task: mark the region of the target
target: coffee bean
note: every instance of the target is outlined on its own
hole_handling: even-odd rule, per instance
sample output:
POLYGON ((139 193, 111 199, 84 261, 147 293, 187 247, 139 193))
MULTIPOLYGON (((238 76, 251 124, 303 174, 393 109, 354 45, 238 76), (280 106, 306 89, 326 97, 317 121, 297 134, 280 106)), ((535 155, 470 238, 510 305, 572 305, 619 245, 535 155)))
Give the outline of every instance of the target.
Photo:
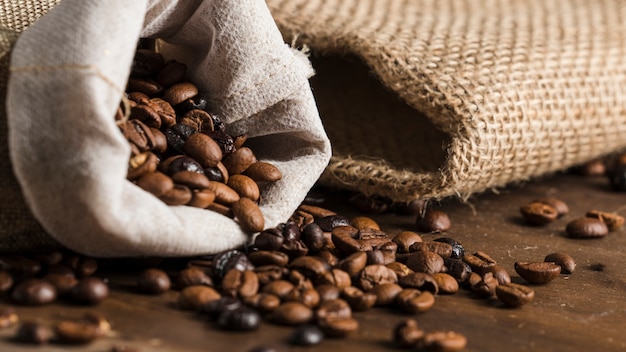
POLYGON ((608 227, 602 220, 586 217, 576 219, 568 223, 566 227, 566 233, 570 238, 585 239, 601 238, 606 236, 608 233, 608 227))
POLYGON ((391 240, 398 245, 398 253, 410 253, 410 247, 414 244, 423 241, 421 236, 415 232, 409 231, 402 231, 391 240))
POLYGON ((257 275, 261 287, 264 286, 270 282, 281 279, 289 271, 286 268, 275 265, 265 265, 253 269, 257 275))
POLYGON ((227 185, 235 191, 240 197, 244 198, 248 198, 255 202, 259 200, 260 196, 260 190, 257 184, 252 179, 247 176, 238 174, 233 174, 229 179, 227 185))
POLYGON ((210 182, 208 189, 215 193, 215 202, 221 204, 230 206, 240 199, 240 196, 231 188, 224 183, 216 182, 210 182))
POLYGON ((261 250, 259 251, 252 252, 248 254, 249 260, 256 266, 272 265, 285 266, 289 263, 289 259, 288 255, 282 252, 278 251, 265 251, 261 250))
POLYGON ((553 207, 549 205, 543 203, 537 202, 532 202, 525 205, 520 208, 520 211, 525 220, 529 223, 533 225, 545 225, 553 221, 557 218, 559 214, 557 210, 553 207))
POLYGON ((340 297, 341 291, 339 288, 333 285, 327 284, 324 284, 316 286, 316 291, 317 289, 319 296, 320 294, 320 300, 321 302, 336 299, 340 297))
POLYGON ((176 281, 177 286, 180 290, 188 286, 199 285, 203 285, 211 287, 214 285, 211 278, 203 269, 196 267, 189 267, 179 272, 176 281))
POLYGON ((409 268, 404 264, 399 262, 393 262, 385 265, 389 268, 391 269, 395 272, 399 279, 408 275, 414 272, 414 271, 409 268))
POLYGON ((0 309, 0 329, 3 329, 14 326, 19 320, 19 318, 14 308, 8 307, 3 307, 1 308, 0 309))
POLYGON ((545 198, 541 198, 534 201, 535 202, 541 203, 550 206, 556 210, 557 212, 557 217, 561 217, 569 213, 569 208, 567 204, 563 201, 559 199, 552 197, 549 197, 545 198))
MULTIPOLYGON (((223 156, 225 159, 229 155, 235 151, 234 142, 233 138, 229 135, 222 131, 217 129, 213 131, 209 131, 203 132, 214 140, 219 146, 223 156)), ((215 118, 214 120, 214 127, 215 125, 215 118)))
POLYGON ((351 280, 350 276, 347 272, 340 269, 335 268, 328 271, 319 276, 316 281, 317 284, 330 284, 336 286, 340 289, 351 286, 351 280))
POLYGON ((137 186, 150 193, 157 197, 160 197, 164 195, 169 191, 174 188, 174 184, 170 177, 162 173, 157 171, 157 172, 148 173, 141 176, 136 182, 137 186))
POLYGON ((434 252, 428 251, 417 251, 410 255, 407 260, 406 266, 416 272, 421 272, 429 274, 433 274, 442 271, 444 267, 444 260, 441 256, 434 252))
POLYGON ((280 306, 281 302, 280 298, 274 294, 262 292, 249 297, 245 297, 244 300, 247 305, 258 310, 263 313, 269 313, 273 311, 280 306))
POLYGON ((223 277, 222 284, 222 294, 233 297, 240 297, 244 298, 256 295, 259 289, 259 283, 258 278, 254 272, 247 270, 243 271, 236 269, 232 269, 223 277))
POLYGON ((314 223, 310 223, 303 228, 301 235, 301 239, 305 245, 306 245, 310 252, 315 253, 322 249, 326 244, 326 240, 323 232, 321 228, 318 224, 314 223))
POLYGON ((339 319, 335 319, 325 320, 317 323, 322 330, 325 336, 337 338, 342 338, 352 333, 358 329, 359 325, 358 321, 352 318, 343 318, 339 319))
POLYGON ((360 216, 354 218, 350 221, 350 225, 353 226, 359 230, 368 228, 378 230, 380 230, 380 226, 372 219, 368 217, 360 216))
POLYGON ((163 94, 163 99, 169 103, 174 106, 188 99, 195 97, 198 93, 198 88, 194 84, 187 82, 179 83, 170 86, 163 94))
POLYGON ((448 259, 444 261, 444 265, 447 269, 446 272, 452 276, 460 283, 466 281, 472 271, 471 267, 463 261, 458 259, 448 259))
POLYGON ((274 228, 270 228, 263 231, 256 236, 254 240, 254 246, 260 250, 271 251, 275 251, 281 248, 284 240, 282 232, 274 228))
POLYGON ((428 209, 425 213, 417 216, 415 225, 418 232, 436 233, 448 231, 451 227, 451 223, 449 218, 447 214, 441 211, 428 209))
POLYGON ((222 152, 219 145, 210 137, 203 133, 195 133, 188 137, 184 143, 183 150, 187 155, 200 163, 205 168, 217 166, 218 162, 220 162, 222 158, 222 152))
MULTIPOLYGON (((167 141, 168 145, 176 151, 180 153, 184 153, 184 148, 187 141, 191 136, 197 134, 197 133, 193 128, 183 124, 175 124, 164 131, 167 141)), ((204 156, 204 153, 198 150, 199 146, 197 143, 200 142, 196 140, 193 144, 193 148, 197 148, 193 151, 204 156)), ((192 148, 191 144, 188 148, 192 148)))
POLYGON ((410 248, 410 252, 424 251, 428 251, 433 252, 439 255, 442 259, 446 259, 452 256, 453 249, 452 245, 444 242, 432 241, 427 241, 423 242, 414 243, 410 248))
POLYGON ((269 293, 273 294, 282 299, 286 297, 294 289, 294 285, 290 282, 285 280, 276 280, 267 284, 261 288, 262 292, 269 293))
POLYGON ((425 334, 424 330, 419 328, 418 323, 415 319, 407 319, 402 321, 395 326, 393 330, 393 341, 396 346, 400 348, 408 348, 415 347, 423 338, 425 334))
POLYGON ((180 123, 188 126, 192 128, 197 132, 205 132, 214 130, 213 120, 210 114, 204 110, 198 109, 193 109, 186 112, 184 116, 180 119, 180 123))
POLYGON ((41 305, 48 304, 56 300, 57 294, 55 287, 47 281, 33 278, 21 282, 15 286, 11 294, 13 301, 18 304, 27 305, 41 305))
POLYGON ((434 296, 431 292, 427 291, 421 291, 417 289, 413 288, 406 288, 399 292, 396 298, 396 304, 404 311, 413 314, 424 312, 432 308, 434 304, 435 300, 434 296))
POLYGON ((263 230, 265 225, 265 220, 259 207, 249 198, 241 198, 233 203, 232 204, 232 209, 233 213, 238 220, 240 225, 246 232, 253 233, 259 232, 263 230))
POLYGON ((367 264, 367 254, 364 252, 355 252, 342 260, 338 263, 338 267, 346 272, 351 278, 357 275, 364 269, 367 264))
POLYGON ((312 309, 301 303, 292 301, 290 302, 286 302, 282 304, 278 307, 271 313, 270 320, 275 323, 283 325, 288 325, 293 326, 303 324, 310 322, 313 318, 313 313, 312 309))
POLYGON ((456 279, 452 276, 446 273, 436 273, 432 275, 432 276, 436 283, 438 287, 439 293, 448 294, 452 294, 458 292, 459 288, 459 285, 456 279))
POLYGON ((238 298, 234 297, 227 296, 223 296, 217 299, 212 300, 200 308, 199 312, 208 315, 210 320, 216 320, 224 312, 230 310, 234 310, 242 307, 244 303, 238 298))
POLYGON ((221 296, 217 291, 210 287, 202 285, 196 285, 185 287, 180 293, 178 299, 178 307, 183 310, 198 310, 210 302, 219 299, 221 296))
POLYGON ((90 305, 95 305, 100 303, 108 297, 109 291, 108 285, 101 279, 96 277, 88 277, 79 281, 79 282, 72 290, 71 296, 75 302, 90 305))
POLYGON ((161 171, 169 175, 172 175, 181 171, 187 171, 199 173, 204 173, 202 166, 198 162, 191 158, 183 155, 177 155, 164 160, 159 166, 161 171))
POLYGON ((425 334, 423 338, 423 343, 427 350, 432 351, 442 351, 451 352, 462 351, 466 347, 467 343, 467 339, 465 336, 455 332, 449 331, 432 331, 425 334))
POLYGON ((483 252, 476 252, 473 254, 465 254, 462 261, 469 265, 472 271, 475 272, 482 273, 487 267, 492 266, 497 264, 495 260, 483 252))
MULTIPOLYGON (((465 254, 465 250, 463 245, 458 241, 454 239, 447 237, 440 237, 433 240, 436 242, 446 243, 452 247, 452 249, 451 253, 449 257, 455 259, 462 259, 465 254)), ((444 257, 444 259, 448 259, 446 258, 444 257)), ((435 252, 437 252, 436 249, 435 252)))
POLYGON ((329 265, 318 257, 308 256, 303 256, 293 260, 289 266, 291 269, 295 269, 303 273, 307 277, 312 279, 316 279, 324 274, 330 270, 330 265, 329 265))
POLYGON ((333 216, 337 215, 337 213, 333 211, 319 206, 308 204, 301 204, 297 209, 308 213, 312 215, 315 219, 333 216))
POLYGON ((148 152, 144 152, 132 156, 129 160, 127 176, 127 179, 132 181, 137 179, 143 175, 157 171, 158 157, 154 153, 148 152))
POLYGON ((596 210, 589 210, 585 216, 588 217, 598 219, 605 223, 607 226, 609 231, 615 231, 619 229, 623 226, 625 221, 624 217, 614 213, 605 212, 596 210))
POLYGON ((156 81, 160 84, 165 87, 169 87, 184 80, 187 72, 187 66, 183 63, 173 60, 165 63, 164 67, 160 70, 156 76, 156 81))
POLYGON ((0 270, 0 293, 4 292, 8 292, 13 286, 14 282, 13 277, 8 271, 4 270, 0 270))
POLYGON ((216 197, 215 193, 207 188, 202 190, 197 190, 193 191, 191 199, 187 204, 187 205, 199 208, 205 209, 212 205, 216 197))
POLYGON ((192 198, 192 191, 186 186, 178 184, 174 184, 174 187, 169 190, 162 195, 157 197, 166 204, 171 206, 182 205, 188 204, 192 198))
POLYGON ((305 284, 305 287, 300 288, 296 288, 290 292, 290 294, 286 297, 285 301, 295 301, 303 304, 310 308, 315 308, 320 302, 321 298, 319 294, 316 289, 312 288, 307 288, 305 284))
POLYGON ((256 158, 254 154, 250 148, 246 147, 243 147, 236 150, 226 157, 222 161, 224 165, 228 171, 230 175, 241 174, 246 170, 253 164, 257 162, 256 158))
POLYGON ((85 344, 93 341, 101 335, 97 325, 84 321, 79 321, 65 320, 55 324, 53 328, 55 335, 59 342, 69 344, 85 344))
POLYGON ((553 262, 561 267, 561 272, 565 274, 569 274, 573 273, 576 267, 575 260, 568 254, 561 252, 555 252, 557 253, 552 253, 546 256, 544 260, 546 262, 553 262))
POLYGON ((314 325, 310 325, 306 324, 299 327, 292 332, 289 338, 289 343, 294 345, 303 346, 309 346, 316 345, 322 342, 324 338, 324 334, 318 326, 314 325))
POLYGON ((324 301, 320 303, 315 312, 315 319, 318 323, 335 320, 347 319, 352 317, 352 311, 349 304, 345 300, 341 299, 336 299, 334 300, 324 301))
POLYGON ((250 331, 258 329, 261 319, 259 312, 247 306, 242 306, 235 309, 223 311, 219 316, 217 322, 222 329, 236 331, 250 331))
POLYGON ((501 284, 496 287, 496 295, 501 302, 510 307, 518 307, 523 305, 531 301, 534 297, 534 290, 526 286, 518 284, 513 283, 501 284))
POLYGON ((439 289, 436 281, 432 275, 426 273, 420 272, 415 272, 400 278, 398 282, 402 287, 407 288, 415 288, 424 291, 428 291, 434 294, 437 294, 439 289))
POLYGON ((476 273, 472 273, 468 279, 468 282, 472 291, 480 297, 487 298, 494 297, 496 288, 499 284, 498 281, 491 272, 487 272, 481 275, 476 273))
POLYGON ((400 285, 392 283, 388 283, 386 284, 382 284, 374 286, 370 292, 374 294, 377 298, 376 299, 376 306, 385 306, 390 305, 394 303, 398 294, 404 289, 400 285))
POLYGON ((48 342, 52 336, 51 330, 47 327, 41 324, 34 322, 23 322, 16 331, 15 340, 19 342, 33 344, 44 344, 48 342))
POLYGON ((506 284, 511 282, 511 280, 510 276, 506 270, 502 267, 498 265, 494 265, 486 268, 483 272, 483 273, 487 273, 487 272, 491 273, 498 282, 498 284, 506 284))
POLYGON ((397 283, 398 279, 396 273, 392 270, 383 265, 379 264, 369 265, 364 268, 360 274, 358 282, 360 287, 365 291, 371 291, 375 285, 387 283, 397 283))
POLYGON ((210 180, 203 174, 197 172, 189 171, 180 171, 171 175, 173 182, 177 184, 186 186, 194 190, 204 189, 209 187, 210 180))
POLYGON ((536 284, 544 284, 558 277, 561 271, 561 267, 553 262, 516 262, 514 265, 515 271, 523 278, 529 282, 536 284))
POLYGON ((247 257, 243 252, 236 250, 228 250, 216 254, 213 260, 212 265, 212 272, 214 276, 220 279, 225 275, 225 273, 233 269, 244 270, 248 269, 253 266, 249 261, 247 257))
POLYGON ((349 226, 350 222, 346 217, 338 215, 329 215, 331 216, 326 216, 315 220, 315 223, 320 226, 321 229, 326 232, 330 232, 337 227, 342 226, 349 226))
POLYGON ((55 287, 58 297, 68 296, 72 291, 79 281, 72 275, 66 275, 62 274, 50 273, 43 277, 44 280, 50 283, 55 287))
POLYGON ((165 292, 169 290, 171 286, 171 281, 168 275, 162 270, 154 268, 150 268, 143 271, 137 276, 137 287, 140 292, 148 294, 160 294, 165 292))

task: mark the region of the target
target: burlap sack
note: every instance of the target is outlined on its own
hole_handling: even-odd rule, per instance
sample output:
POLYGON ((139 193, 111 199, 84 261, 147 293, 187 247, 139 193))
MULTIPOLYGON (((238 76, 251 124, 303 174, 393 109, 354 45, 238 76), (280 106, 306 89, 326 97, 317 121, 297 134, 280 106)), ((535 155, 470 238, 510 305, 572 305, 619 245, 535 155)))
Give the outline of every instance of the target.
POLYGON ((317 71, 313 86, 320 112, 333 146, 333 158, 321 180, 328 184, 389 197, 399 201, 417 198, 438 198, 455 195, 465 198, 473 193, 560 170, 626 147, 626 34, 625 7, 623 1, 603 0, 311 0, 267 0, 268 5, 285 38, 309 46, 314 56, 322 56, 313 66, 317 71))
POLYGON ((307 57, 285 44, 264 2, 253 0, 178 1, 174 0, 95 1, 63 0, 33 24, 27 26, 55 2, 3 1, 1 14, 3 26, 13 23, 14 32, 3 32, 3 66, 5 76, 10 43, 17 38, 11 52, 10 75, 6 96, 10 166, 6 160, 6 127, 3 113, 2 170, 3 213, 0 237, 3 251, 24 248, 34 250, 55 243, 45 233, 67 247, 93 256, 123 256, 146 255, 171 256, 207 254, 239 246, 251 239, 234 220, 211 211, 184 206, 169 206, 125 179, 130 148, 113 118, 126 84, 139 37, 160 38, 165 56, 188 63, 190 77, 209 98, 227 125, 227 132, 233 135, 246 133, 258 159, 270 162, 282 171, 283 179, 263 190, 261 208, 268 228, 288 219, 326 166, 330 155, 330 147, 319 118, 308 81, 312 71, 307 57), (17 182, 21 188, 26 207, 20 197, 17 182), (26 212, 31 210, 37 223, 26 212))

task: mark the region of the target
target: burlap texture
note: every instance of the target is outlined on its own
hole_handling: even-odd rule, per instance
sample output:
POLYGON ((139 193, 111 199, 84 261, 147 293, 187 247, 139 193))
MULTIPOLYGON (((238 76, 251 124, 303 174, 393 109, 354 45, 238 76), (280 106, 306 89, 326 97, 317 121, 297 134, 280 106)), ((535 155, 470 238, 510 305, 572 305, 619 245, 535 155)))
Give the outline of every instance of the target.
POLYGON ((400 200, 419 198, 438 198, 455 195, 465 198, 474 193, 557 171, 623 148, 626 144, 626 59, 626 7, 622 1, 606 0, 476 0, 266 0, 285 38, 310 47, 314 56, 322 56, 318 63, 314 90, 323 120, 333 145, 333 157, 321 180, 325 183, 400 200), (370 71, 387 89, 368 77, 370 71))

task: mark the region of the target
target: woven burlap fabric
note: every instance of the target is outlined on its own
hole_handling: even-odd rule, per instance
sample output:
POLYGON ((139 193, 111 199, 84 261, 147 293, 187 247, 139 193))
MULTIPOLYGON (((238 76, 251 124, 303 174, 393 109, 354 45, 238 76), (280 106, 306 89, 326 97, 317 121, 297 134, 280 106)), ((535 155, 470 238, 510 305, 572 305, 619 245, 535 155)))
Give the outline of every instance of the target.
POLYGON ((438 198, 455 195, 465 198, 473 193, 557 171, 626 147, 626 59, 626 7, 623 1, 553 0, 268 0, 269 7, 285 38, 309 46, 314 56, 323 56, 316 68, 318 84, 314 89, 321 114, 333 145, 333 158, 322 179, 324 183, 401 200, 420 198, 438 198), (367 77, 370 71, 388 91, 381 89, 367 77))
POLYGON ((26 204, 18 183, 13 173, 9 156, 7 137, 8 131, 5 100, 11 50, 21 31, 48 11, 48 10, 59 1, 0 1, 0 195, 2 199, 0 203, 0 252, 17 251, 43 251, 58 248, 59 244, 49 236, 35 219, 26 204))
POLYGON ((330 144, 322 126, 308 81, 313 72, 306 55, 285 44, 264 2, 253 0, 141 0, 130 2, 122 0, 99 1, 63 0, 33 23, 34 17, 43 13, 41 5, 21 1, 0 3, 7 24, 21 31, 10 31, 3 55, 3 125, 2 158, 8 174, 2 176, 2 191, 18 196, 12 199, 2 194, 8 214, 0 235, 0 251, 19 250, 41 250, 56 245, 55 240, 66 247, 88 255, 112 257, 123 256, 184 256, 214 253, 246 244, 252 237, 239 226, 238 221, 208 210, 184 206, 168 206, 126 179, 130 147, 113 118, 122 98, 139 38, 157 38, 165 57, 186 62, 190 78, 206 96, 225 123, 231 135, 247 134, 249 144, 259 160, 271 162, 281 170, 284 178, 263 188, 260 204, 267 228, 287 220, 322 173, 330 157, 330 144))

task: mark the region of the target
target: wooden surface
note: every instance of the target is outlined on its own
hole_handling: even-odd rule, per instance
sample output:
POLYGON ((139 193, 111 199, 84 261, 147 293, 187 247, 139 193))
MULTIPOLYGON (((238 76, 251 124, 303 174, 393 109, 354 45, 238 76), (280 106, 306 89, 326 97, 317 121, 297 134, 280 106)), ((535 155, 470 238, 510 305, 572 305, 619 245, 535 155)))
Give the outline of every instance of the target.
MULTIPOLYGON (((446 236, 460 240, 470 252, 481 250, 490 254, 509 271, 515 282, 522 282, 513 269, 514 261, 542 261, 545 255, 562 250, 573 256, 577 263, 577 270, 571 275, 564 275, 545 285, 535 285, 536 297, 530 304, 517 309, 505 308, 495 300, 476 299, 466 290, 453 295, 439 295, 433 308, 428 312, 414 316, 425 331, 453 330, 466 335, 469 341, 466 351, 626 351, 626 229, 615 232, 603 239, 575 240, 564 237, 565 224, 570 220, 583 215, 589 208, 626 213, 626 193, 611 193, 604 178, 588 178, 572 175, 558 175, 550 178, 475 197, 466 205, 452 200, 432 206, 447 211, 452 221, 452 229, 446 236), (564 199, 570 206, 570 214, 545 227, 531 227, 524 224, 519 213, 519 206, 538 197, 549 195, 564 199)), ((318 346, 307 348, 290 347, 284 342, 293 329, 264 323, 257 331, 246 333, 229 333, 218 330, 205 320, 192 313, 177 310, 174 305, 177 293, 172 291, 160 296, 147 296, 134 293, 133 269, 103 271, 98 274, 110 280, 111 296, 99 306, 91 308, 59 304, 42 307, 16 307, 21 319, 38 319, 49 323, 64 317, 77 317, 86 311, 97 311, 108 317, 113 326, 113 333, 87 346, 70 347, 52 344, 41 348, 22 345, 9 341, 15 329, 0 330, 0 351, 109 351, 113 345, 135 346, 140 351, 246 351, 257 345, 271 345, 282 351, 391 351, 391 329, 398 322, 410 316, 392 309, 378 308, 355 314, 361 326, 358 332, 345 339, 328 339, 318 346)), ((414 216, 372 215, 390 235, 412 227, 414 216)), ((357 215, 352 208, 340 200, 334 200, 328 207, 347 216, 357 215)))

